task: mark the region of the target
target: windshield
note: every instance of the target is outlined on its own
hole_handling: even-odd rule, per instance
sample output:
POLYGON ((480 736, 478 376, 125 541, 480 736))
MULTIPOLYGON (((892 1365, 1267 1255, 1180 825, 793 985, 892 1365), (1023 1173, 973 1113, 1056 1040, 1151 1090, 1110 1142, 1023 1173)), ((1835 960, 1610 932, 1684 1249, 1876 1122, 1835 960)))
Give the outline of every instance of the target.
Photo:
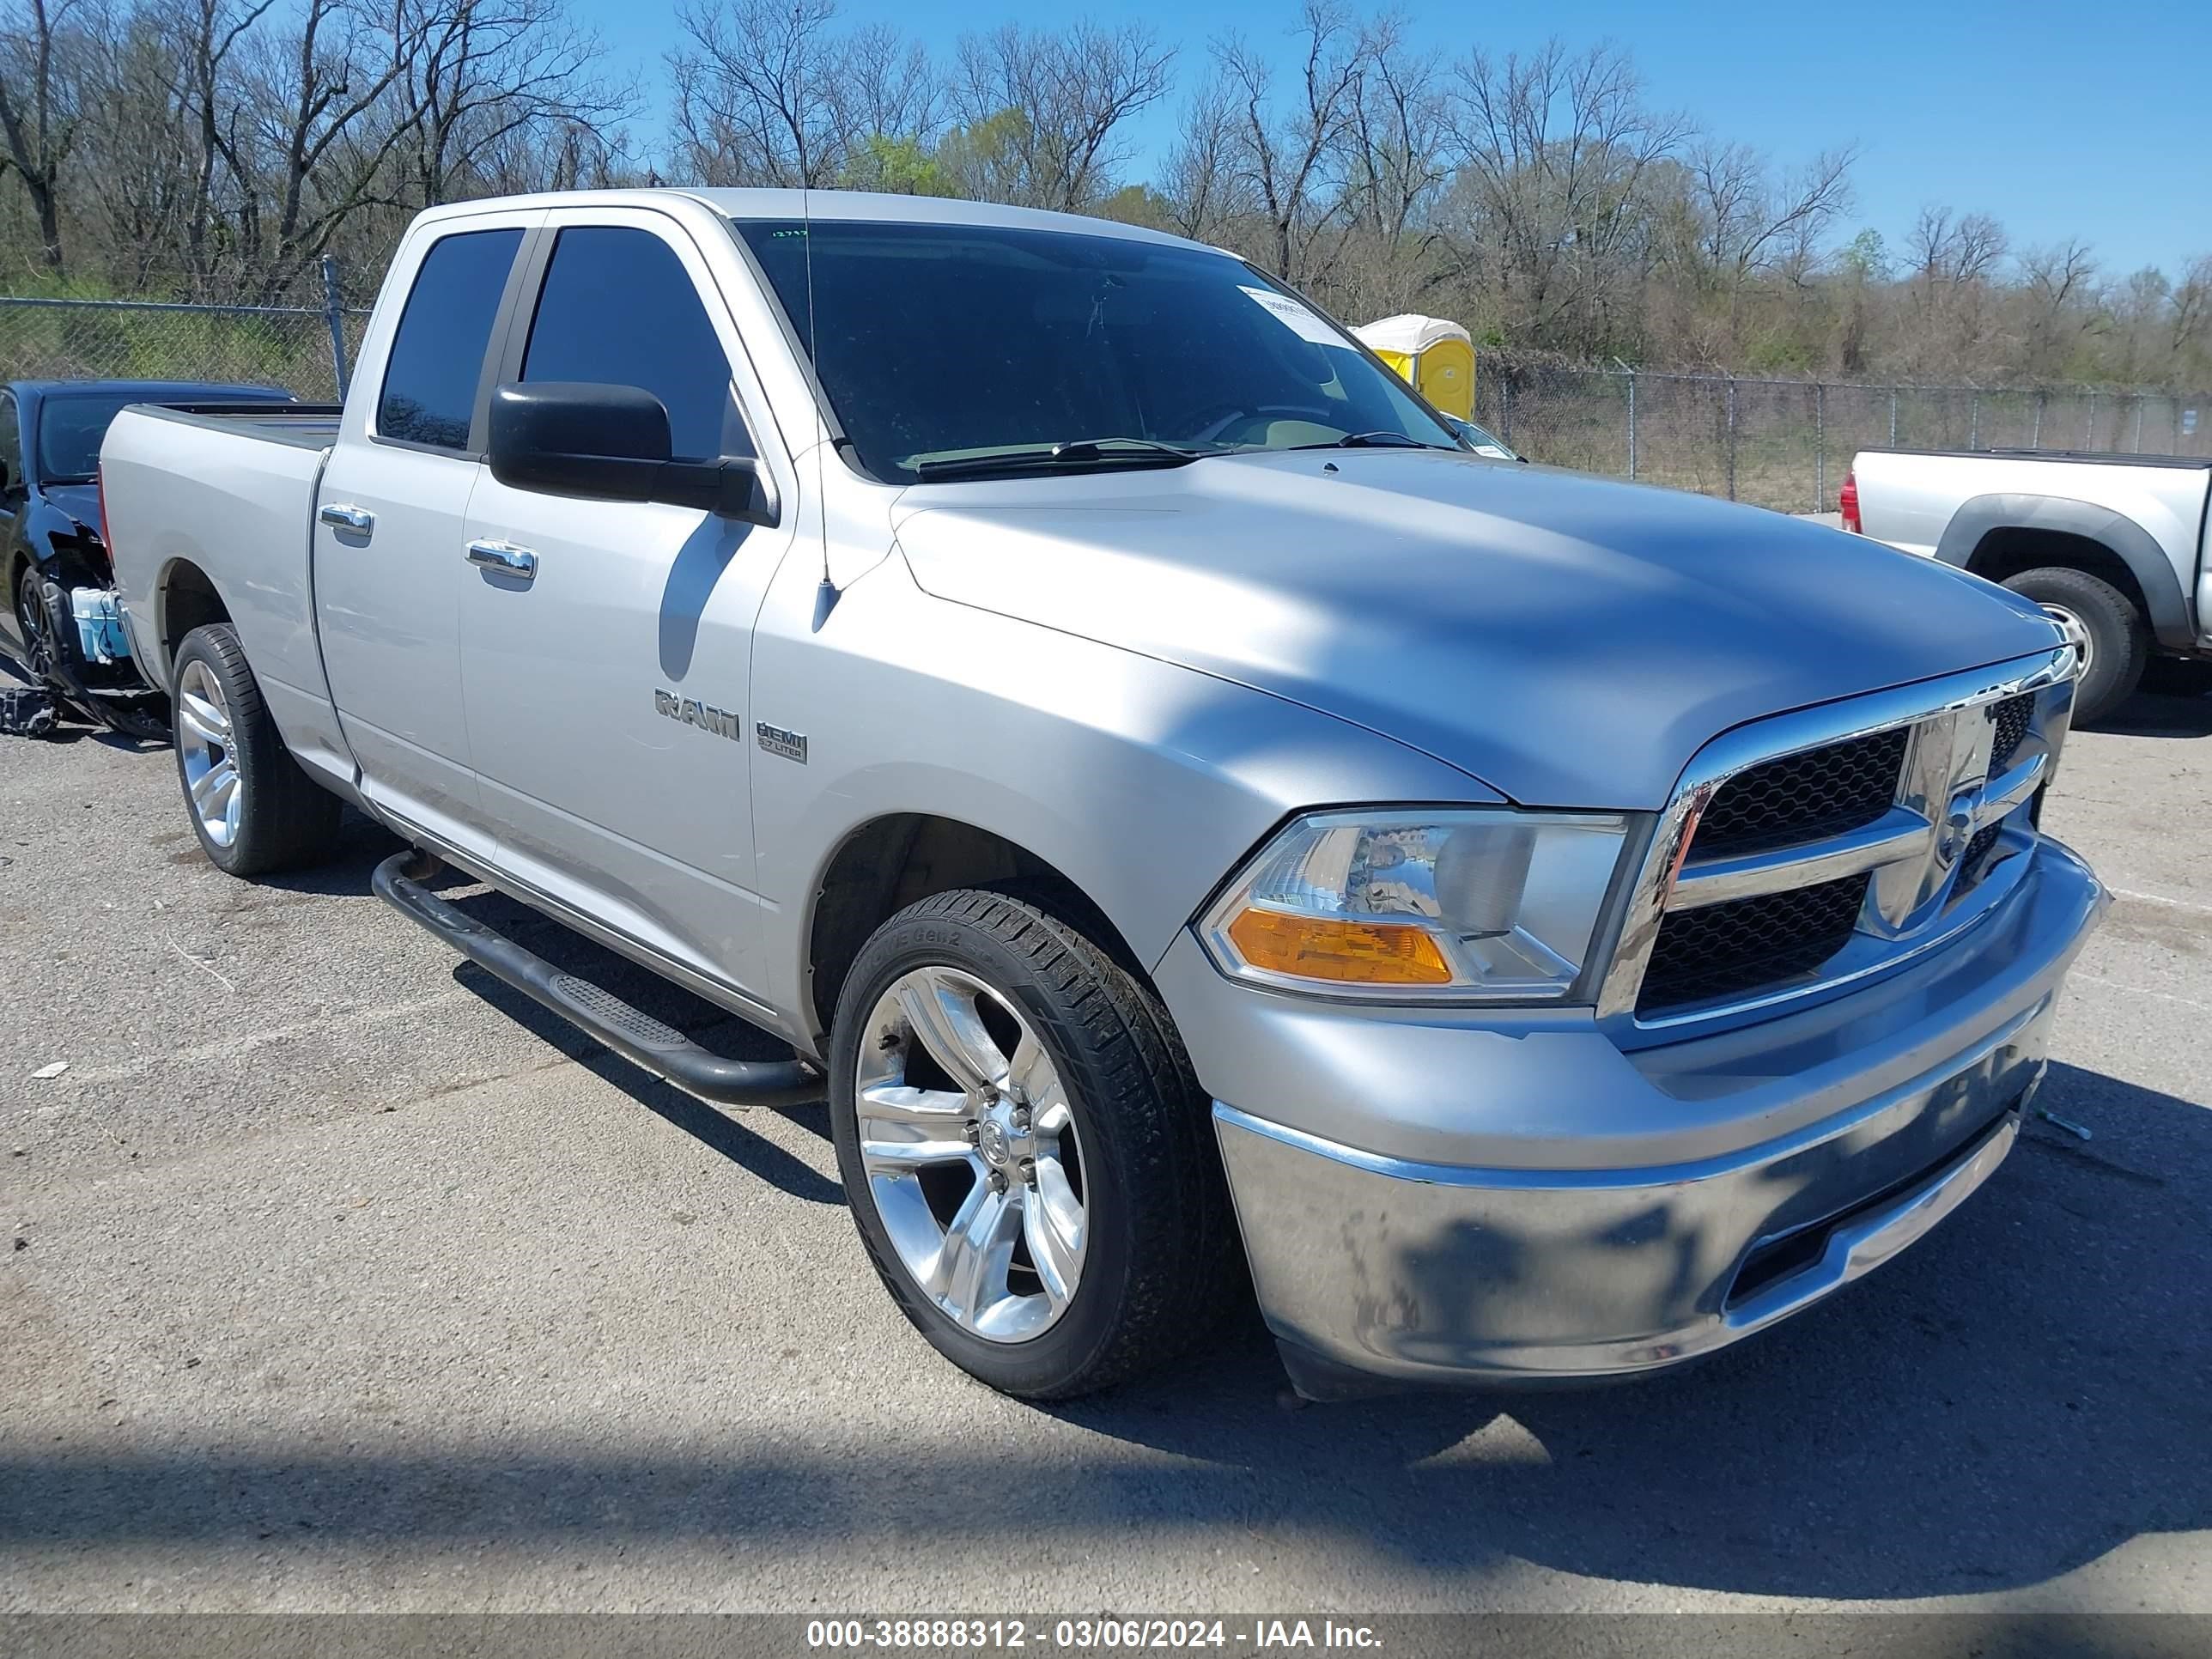
POLYGON ((1447 413, 1443 417, 1471 452, 1494 459, 1518 459, 1518 455, 1486 429, 1472 421, 1447 413))
POLYGON ((863 467, 889 482, 974 475, 999 451, 1012 463, 1063 459, 1085 467, 1151 464, 1244 449, 1282 449, 1351 442, 1458 447, 1451 433, 1334 325, 1231 256, 1109 235, 969 225, 743 220, 735 227, 765 270, 863 467))
POLYGON ((199 404, 289 402, 293 394, 276 388, 202 389, 183 383, 172 387, 140 387, 129 392, 48 394, 40 404, 35 459, 41 484, 88 483, 94 481, 104 434, 121 410, 131 404, 183 398, 199 404))
POLYGON ((124 396, 49 397, 41 403, 37 434, 37 462, 40 483, 91 483, 97 470, 100 448, 106 429, 120 410, 131 403, 147 401, 144 392, 124 396))

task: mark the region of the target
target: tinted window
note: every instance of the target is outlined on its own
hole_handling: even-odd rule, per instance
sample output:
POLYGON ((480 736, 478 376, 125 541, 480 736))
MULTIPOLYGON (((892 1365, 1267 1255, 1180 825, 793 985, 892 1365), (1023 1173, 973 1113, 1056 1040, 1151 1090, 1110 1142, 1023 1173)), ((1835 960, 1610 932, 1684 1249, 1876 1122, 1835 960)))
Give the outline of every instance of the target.
POLYGON ((820 221, 739 222, 736 227, 763 266, 861 462, 878 478, 911 481, 920 461, 1090 440, 1139 439, 1207 454, 1327 445, 1350 434, 1392 434, 1401 442, 1455 448, 1453 438, 1403 386, 1327 319, 1235 258, 1196 247, 1109 235, 975 225, 820 221))
POLYGON ((418 272, 395 334, 378 410, 377 431, 385 437, 457 450, 466 449, 476 396, 490 334, 521 232, 517 229, 459 234, 434 244, 418 272))
POLYGON ((681 459, 752 453, 734 410, 727 360, 689 274, 670 246, 648 232, 619 228, 580 227, 561 230, 544 282, 526 356, 525 381, 573 381, 639 386, 659 397, 669 413, 673 453, 681 459))

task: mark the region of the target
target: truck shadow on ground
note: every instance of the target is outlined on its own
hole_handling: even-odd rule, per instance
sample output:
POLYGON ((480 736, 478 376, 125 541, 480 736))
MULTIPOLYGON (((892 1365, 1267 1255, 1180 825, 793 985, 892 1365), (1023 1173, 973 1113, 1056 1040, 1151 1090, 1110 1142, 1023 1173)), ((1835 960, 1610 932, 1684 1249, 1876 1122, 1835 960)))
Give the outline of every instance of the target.
MULTIPOLYGON (((566 1021, 465 960, 455 959, 453 979, 493 1009, 752 1176, 794 1197, 816 1203, 842 1204, 840 1186, 724 1113, 611 1052, 566 1021)), ((791 1052, 781 1042, 513 899, 472 883, 465 874, 448 870, 431 885, 473 917, 568 971, 592 981, 714 1050, 738 1058, 784 1058, 791 1052)), ((402 846, 400 841, 349 809, 341 857, 312 870, 258 878, 256 886, 292 893, 368 897, 370 871, 402 846)), ((830 1134, 825 1108, 816 1104, 774 1113, 828 1141, 830 1134)), ((189 840, 177 856, 191 862, 204 856, 189 840)))
MULTIPOLYGON (((471 963, 463 961, 453 969, 455 981, 659 1117, 778 1190, 806 1201, 842 1206, 842 1187, 723 1112, 602 1047, 569 1023, 471 963)), ((471 886, 465 875, 449 874, 441 890, 471 916, 570 973, 590 980, 716 1052, 735 1058, 782 1059, 792 1054, 787 1044, 501 893, 471 886)), ((830 1133, 825 1107, 817 1104, 774 1112, 828 1141, 830 1133)))
POLYGON ((1322 1505, 1367 1551, 1443 1571, 1502 1554, 1580 1574, 1737 1592, 1845 1598, 1975 1593, 2039 1583, 2103 1554, 2136 1534, 2212 1526, 2212 1340, 2208 1340, 2200 1267, 2212 1208, 2212 1114, 2187 1102, 2062 1065, 2053 1066, 2042 1103, 2100 1132, 2087 1145, 2037 1121, 1993 1182, 1917 1249, 1821 1307, 1693 1369, 1630 1385, 1508 1396, 1412 1395, 1266 1416, 1235 1407, 1272 1381, 1265 1349, 1240 1342, 1233 1370, 1208 1370, 1203 1400, 1193 1400, 1187 1374, 1060 1413, 1097 1431, 1248 1473, 1255 1487, 1246 1524, 1295 1530, 1322 1505))
POLYGON ((2087 728, 2117 735, 2189 738, 2212 736, 2212 695, 2191 677, 2206 664, 2154 664, 2154 673, 2142 691, 2087 728))

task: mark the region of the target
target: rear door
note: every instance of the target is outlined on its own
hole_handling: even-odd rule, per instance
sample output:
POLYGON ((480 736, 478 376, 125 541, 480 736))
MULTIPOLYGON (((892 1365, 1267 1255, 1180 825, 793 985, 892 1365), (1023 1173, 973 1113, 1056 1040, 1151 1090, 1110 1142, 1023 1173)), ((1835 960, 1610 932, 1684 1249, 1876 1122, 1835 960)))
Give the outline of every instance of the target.
POLYGON ((495 565, 463 566, 462 645, 466 714, 486 805, 498 826, 501 869, 714 982, 740 988, 754 981, 763 903, 756 893, 749 787, 753 745, 747 701, 753 626, 768 582, 793 540, 793 497, 788 463, 705 254, 676 219, 648 210, 556 209, 546 223, 543 276, 508 332, 503 374, 513 380, 593 382, 644 387, 667 407, 677 456, 760 455, 775 479, 785 512, 773 530, 668 504, 585 501, 507 487, 486 472, 472 499, 466 542, 531 563, 528 575, 495 565))
POLYGON ((539 210, 434 222, 411 234, 395 268, 415 272, 397 324, 382 346, 365 354, 319 495, 313 537, 316 605, 324 661, 338 719, 362 775, 363 794, 392 815, 460 852, 489 855, 494 841, 474 779, 462 696, 459 609, 468 570, 459 556, 470 498, 481 473, 489 354, 539 210))

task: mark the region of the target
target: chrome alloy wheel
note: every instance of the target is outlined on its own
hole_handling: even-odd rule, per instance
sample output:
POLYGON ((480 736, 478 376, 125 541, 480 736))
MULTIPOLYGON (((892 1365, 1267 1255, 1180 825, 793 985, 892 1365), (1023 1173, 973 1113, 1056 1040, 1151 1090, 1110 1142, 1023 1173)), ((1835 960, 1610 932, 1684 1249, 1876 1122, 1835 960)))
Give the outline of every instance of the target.
POLYGON ((976 978, 952 968, 928 966, 903 974, 879 998, 862 1032, 855 1070, 857 1133, 871 1199, 906 1273, 933 1304, 963 1328, 993 1342, 1016 1343, 1036 1337, 1063 1316, 1080 1281, 1087 1240, 1083 1157, 1072 1109, 1056 1069, 1026 1020, 1006 999, 976 978))
POLYGON ((204 662, 195 659, 185 665, 177 687, 177 735, 185 782, 191 808, 208 839, 216 846, 228 848, 237 838, 243 804, 241 783, 237 767, 230 714, 222 689, 204 662))
POLYGON ((2094 660, 2094 648, 2089 630, 2081 617, 2063 605, 2044 602, 2041 607, 2046 617, 2059 627, 2069 643, 2074 647, 2077 655, 2077 681, 2087 680, 2094 660))

